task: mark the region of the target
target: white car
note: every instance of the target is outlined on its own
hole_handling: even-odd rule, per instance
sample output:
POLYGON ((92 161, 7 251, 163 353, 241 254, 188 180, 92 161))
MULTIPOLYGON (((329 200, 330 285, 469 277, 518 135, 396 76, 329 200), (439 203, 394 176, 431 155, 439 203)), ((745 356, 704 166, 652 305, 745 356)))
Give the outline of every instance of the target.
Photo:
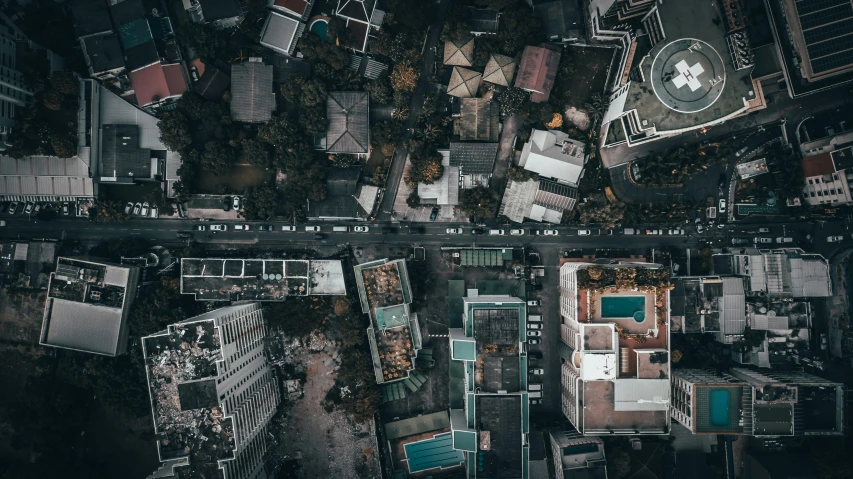
POLYGON ((537 345, 541 343, 541 339, 535 338, 532 338, 528 339, 528 344, 533 345, 537 345))
POLYGON ((587 236, 592 234, 591 230, 587 229, 581 229, 583 230, 578 230, 578 235, 581 236, 587 236))
POLYGON ((529 399, 529 404, 532 405, 541 405, 542 403, 542 402, 541 398, 533 398, 529 399))
POLYGON ((159 208, 157 205, 153 205, 151 209, 150 216, 153 218, 159 218, 159 208))
POLYGON ((684 233, 685 232, 681 229, 670 229, 668 232, 669 235, 683 235, 684 233))
POLYGON ((540 305, 540 301, 538 300, 528 300, 527 303, 528 306, 538 306, 540 305))
POLYGON ((238 224, 234 226, 234 230, 237 231, 250 231, 251 229, 251 225, 247 224, 238 224))
POLYGON ((495 235, 502 236, 506 234, 505 230, 501 229, 490 229, 488 232, 489 235, 495 235))
POLYGON ((213 231, 227 231, 227 225, 223 224, 211 224, 210 226, 210 230, 213 231))
POLYGON ((142 207, 141 213, 141 216, 147 216, 149 212, 150 206, 148 202, 145 202, 142 207))
POLYGON ((543 375, 544 373, 544 369, 542 368, 529 368, 528 371, 529 374, 536 375, 543 375))
POLYGON ((446 230, 446 234, 462 234, 463 232, 461 228, 447 228, 446 230))
POLYGON ((704 227, 701 223, 697 223, 696 226, 697 233, 703 233, 704 229, 704 227))
POLYGON ((541 331, 537 330, 529 330, 528 329, 527 334, 529 337, 541 337, 542 334, 541 331))
POLYGON ((287 232, 294 232, 296 231, 296 227, 294 226, 282 226, 281 230, 287 232))
POLYGON ((241 198, 238 196, 234 196, 232 200, 232 206, 235 211, 240 209, 241 207, 241 198))
POLYGON ((321 227, 319 226, 306 226, 305 229, 306 232, 319 232, 321 231, 321 227))
POLYGON ((353 229, 354 233, 355 232, 365 233, 369 231, 369 227, 365 226, 355 226, 353 229))
POLYGON ((27 202, 25 207, 24 212, 26 214, 30 214, 32 211, 34 207, 34 203, 30 202, 27 202))
POLYGON ((718 207, 718 212, 720 213, 724 213, 726 212, 727 200, 722 198, 719 200, 718 207))
POLYGON ((550 229, 552 230, 544 230, 542 234, 545 236, 557 236, 559 235, 559 231, 555 229, 550 229))
POLYGON ((773 238, 764 238, 766 237, 759 238, 757 237, 753 240, 755 244, 768 244, 773 242, 773 238))
POLYGON ((527 325, 528 329, 535 330, 543 329, 542 328, 542 324, 540 323, 528 323, 527 325))
POLYGON ((133 202, 128 202, 125 207, 124 212, 126 214, 130 214, 131 210, 132 210, 134 205, 133 202))
POLYGON ((137 202, 134 207, 133 211, 133 215, 139 215, 141 211, 142 207, 142 204, 138 202, 137 202))
POLYGON ((842 241, 844 239, 843 236, 828 236, 827 238, 827 242, 831 243, 838 242, 842 241))
POLYGON ((523 229, 511 229, 510 231, 510 235, 517 236, 523 235, 525 234, 525 230, 523 229))

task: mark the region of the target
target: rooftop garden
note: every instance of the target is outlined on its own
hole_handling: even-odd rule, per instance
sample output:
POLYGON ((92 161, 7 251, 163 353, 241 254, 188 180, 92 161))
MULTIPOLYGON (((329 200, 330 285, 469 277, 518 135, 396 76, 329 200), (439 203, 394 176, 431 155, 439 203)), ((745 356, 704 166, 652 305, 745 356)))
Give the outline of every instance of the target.
POLYGON ((382 368, 383 377, 385 381, 388 381, 405 378, 409 370, 413 369, 413 361, 414 351, 409 327, 400 327, 376 332, 378 350, 382 368))
MULTIPOLYGON (((579 289, 585 289, 597 294, 590 295, 588 315, 592 317, 596 311, 595 297, 606 289, 611 289, 616 292, 629 291, 639 291, 653 294, 655 299, 655 309, 658 326, 666 325, 667 317, 666 292, 673 288, 670 278, 670 272, 663 268, 621 267, 609 268, 597 265, 582 269, 577 271, 577 281, 579 289)), ((620 331, 620 337, 624 335, 620 331)))
POLYGON ((398 269, 396 262, 383 265, 361 271, 369 303, 372 309, 383 307, 405 303, 404 302, 403 292, 398 269))

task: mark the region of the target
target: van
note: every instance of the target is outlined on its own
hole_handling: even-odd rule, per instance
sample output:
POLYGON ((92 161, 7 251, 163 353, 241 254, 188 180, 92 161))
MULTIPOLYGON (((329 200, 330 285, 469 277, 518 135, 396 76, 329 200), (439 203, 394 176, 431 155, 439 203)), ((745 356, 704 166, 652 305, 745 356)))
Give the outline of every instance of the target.
POLYGON ((333 231, 336 232, 347 232, 349 231, 349 227, 347 226, 333 226, 333 231))
POLYGON ((542 321, 542 316, 540 315, 529 315, 528 318, 528 322, 533 323, 541 323, 542 321))
POLYGON ((528 397, 531 399, 535 399, 543 397, 541 391, 532 391, 528 393, 528 397))
POLYGON ((535 383, 533 384, 528 384, 528 391, 541 391, 542 389, 542 384, 540 383, 535 383))
POLYGON ((490 229, 488 233, 490 235, 498 235, 500 236, 505 235, 505 230, 501 229, 490 229))
POLYGON ((623 229, 623 234, 626 235, 634 235, 639 234, 639 230, 631 228, 627 228, 623 229))
POLYGON ((777 237, 776 239, 776 243, 781 243, 779 244, 786 243, 791 243, 793 242, 793 238, 789 237, 777 237))

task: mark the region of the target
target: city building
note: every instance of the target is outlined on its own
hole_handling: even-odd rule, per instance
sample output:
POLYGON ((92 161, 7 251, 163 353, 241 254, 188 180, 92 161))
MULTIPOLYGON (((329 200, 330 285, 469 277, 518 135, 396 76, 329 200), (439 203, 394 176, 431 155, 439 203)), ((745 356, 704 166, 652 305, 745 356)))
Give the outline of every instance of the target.
POLYGON ((422 347, 422 340, 417 314, 410 311, 412 295, 405 259, 392 260, 382 259, 354 266, 357 287, 362 311, 370 316, 370 325, 367 329, 376 381, 379 385, 400 381, 406 381, 414 370, 417 353, 422 347))
POLYGON ((454 135, 458 135, 461 141, 475 141, 498 142, 500 135, 500 111, 499 104, 483 98, 463 98, 453 104, 455 108, 458 104, 458 112, 453 114, 454 122, 454 135))
POLYGON ((540 18, 544 31, 550 42, 557 43, 571 43, 579 41, 582 37, 583 26, 581 12, 579 8, 579 2, 568 0, 528 0, 534 11, 540 18))
POLYGON ((482 78, 482 74, 472 70, 458 66, 454 66, 452 70, 447 89, 447 94, 453 96, 460 98, 472 98, 477 96, 482 78))
MULTIPOLYGON (((451 307, 449 338, 451 356, 450 375, 450 422, 453 449, 464 452, 468 478, 529 478, 529 410, 527 339, 527 312, 525 300, 481 288, 476 289, 471 289, 451 307)), ((508 284, 508 289, 512 289, 516 281, 503 281, 508 284)))
POLYGON ((574 431, 551 431, 549 435, 556 479, 607 479, 605 451, 603 441, 597 437, 584 436, 574 431))
POLYGON ((454 167, 458 167, 462 176, 462 188, 470 188, 478 186, 487 186, 491 176, 499 147, 499 142, 461 142, 451 141, 449 147, 449 164, 454 167))
POLYGON ((670 359, 669 272, 658 264, 598 259, 595 263, 567 261, 560 268, 560 312, 562 318, 560 352, 562 363, 562 411, 579 433, 586 435, 639 434, 668 434, 670 424, 670 359))
POLYGON ((526 46, 524 50, 514 85, 531 93, 530 100, 535 103, 547 102, 554 84, 559 66, 561 54, 557 51, 544 47, 526 46))
POLYGON ((149 478, 184 477, 184 473, 191 471, 203 477, 221 477, 225 479, 267 479, 264 457, 267 447, 267 426, 280 401, 276 374, 267 361, 264 352, 265 324, 260 304, 249 303, 221 308, 168 326, 164 331, 142 338, 143 352, 159 459, 163 464, 149 478))
POLYGON ((112 32, 113 26, 107 6, 107 2, 96 0, 75 0, 69 3, 76 36, 78 40, 89 36, 96 35, 107 34, 112 32))
POLYGON ((349 37, 343 46, 362 53, 367 50, 368 36, 372 29, 378 29, 384 17, 384 11, 376 9, 377 0, 338 0, 334 14, 345 21, 349 32, 349 37))
POLYGON ((301 37, 306 27, 305 23, 303 23, 289 16, 284 15, 275 11, 271 11, 268 15, 261 32, 260 44, 284 55, 293 56, 298 41, 301 37))
POLYGON ((110 31, 110 32, 102 34, 91 35, 80 39, 80 46, 87 65, 90 76, 101 81, 107 80, 115 78, 125 70, 125 65, 124 56, 120 44, 119 37, 110 31))
POLYGON ((514 78, 516 66, 515 60, 511 57, 494 53, 489 53, 489 59, 485 67, 483 75, 483 81, 492 84, 508 87, 514 78))
POLYGON ((811 206, 826 205, 847 205, 853 203, 850 189, 848 176, 853 176, 853 171, 848 170, 853 162, 853 147, 848 146, 842 149, 807 157, 802 160, 802 165, 804 177, 804 188, 803 192, 806 202, 811 206))
POLYGON ((346 295, 346 290, 341 260, 308 260, 188 258, 181 258, 181 294, 193 294, 196 301, 284 301, 290 296, 329 295, 346 295))
POLYGON ((379 197, 379 187, 366 184, 361 181, 363 166, 352 166, 345 168, 334 168, 329 170, 326 176, 326 199, 315 201, 309 200, 307 205, 306 218, 310 220, 331 221, 338 220, 350 220, 365 221, 372 217, 379 197))
POLYGON ((721 374, 692 369, 675 370, 672 387, 672 417, 695 434, 742 434, 763 437, 796 436, 840 436, 844 434, 844 386, 809 374, 795 371, 773 371, 762 369, 733 368, 730 374, 721 374))
POLYGON ((529 140, 524 146, 518 162, 519 167, 535 173, 544 178, 550 178, 560 183, 576 186, 583 175, 584 167, 589 157, 585 145, 581 142, 570 138, 566 133, 556 130, 541 130, 533 129, 529 140))
POLYGON ((307 20, 310 15, 315 0, 268 0, 268 7, 275 11, 279 11, 302 21, 307 20))
POLYGON ((41 345, 111 356, 123 354, 126 350, 128 335, 128 315, 136 294, 140 273, 138 268, 74 258, 60 257, 57 262, 56 270, 50 276, 40 339, 41 345))
POLYGON ((231 94, 232 98, 230 103, 232 120, 241 122, 256 123, 270 121, 272 114, 276 109, 275 95, 273 91, 273 66, 263 64, 262 59, 253 57, 246 62, 239 64, 232 64, 231 69, 231 94))
POLYGON ((211 24, 218 28, 232 28, 237 26, 243 19, 243 15, 240 3, 236 0, 195 0, 200 8, 201 21, 195 20, 199 23, 211 24))
MULTIPOLYGON (((738 2, 724 2, 721 9, 713 2, 657 2, 649 0, 589 0, 591 37, 597 41, 611 42, 620 47, 618 68, 611 72, 609 106, 602 120, 602 146, 609 147, 625 144, 630 147, 640 143, 705 128, 765 107, 761 83, 751 77, 754 58, 738 2), (683 21, 687 18, 711 19, 721 17, 721 21, 683 21)), ((610 167, 627 162, 630 155, 603 153, 605 166, 610 167)))
POLYGON ((475 42, 473 38, 466 40, 460 40, 450 39, 445 42, 444 47, 444 52, 443 63, 446 65, 469 67, 473 66, 475 42))
MULTIPOLYGON (((421 182, 417 186, 416 191, 422 205, 455 206, 459 204, 460 178, 460 172, 459 167, 450 166, 449 150, 440 151, 442 157, 443 173, 441 177, 435 181, 429 184, 421 182)), ((451 214, 449 211, 444 214, 451 214)))
POLYGON ((471 29, 470 33, 475 36, 488 35, 494 35, 498 33, 500 17, 500 13, 490 8, 478 8, 469 6, 467 9, 467 22, 471 29))
POLYGON ((811 298, 832 296, 832 288, 828 262, 822 255, 814 253, 807 253, 799 248, 758 249, 754 248, 745 248, 736 252, 716 254, 713 256, 715 273, 719 275, 734 275, 746 277, 747 294, 763 293, 770 297, 811 298))
POLYGON ((794 98, 822 91, 853 82, 853 57, 850 50, 849 25, 853 20, 853 6, 849 2, 839 1, 826 3, 818 0, 767 0, 765 4, 770 17, 770 22, 778 56, 782 61, 782 68, 789 95, 794 98))
POLYGON ((327 102, 327 112, 326 151, 330 153, 343 153, 361 155, 368 154, 370 147, 370 136, 369 113, 370 107, 369 94, 365 92, 334 91, 328 93, 327 102))
POLYGON ((0 24, 0 82, 4 87, 0 90, 0 139, 2 143, 0 150, 4 149, 12 132, 18 112, 17 109, 25 107, 33 96, 34 90, 26 84, 24 76, 17 68, 19 44, 26 43, 26 39, 16 31, 4 24, 0 24))
POLYGON ((398 476, 398 471, 413 477, 417 474, 443 473, 457 470, 464 466, 465 460, 463 452, 453 448, 449 414, 446 410, 390 422, 384 425, 385 436, 390 453, 393 469, 398 476))

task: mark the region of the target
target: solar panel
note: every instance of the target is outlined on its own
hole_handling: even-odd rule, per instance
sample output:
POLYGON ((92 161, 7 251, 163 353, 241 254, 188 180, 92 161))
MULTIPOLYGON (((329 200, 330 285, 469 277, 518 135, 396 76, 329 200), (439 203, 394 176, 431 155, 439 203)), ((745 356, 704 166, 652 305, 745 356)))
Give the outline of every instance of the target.
POLYGON ((836 20, 845 18, 851 15, 853 12, 849 3, 844 5, 840 5, 823 10, 818 11, 814 13, 800 16, 801 25, 803 30, 805 30, 829 23, 836 20))
POLYGON ((830 42, 825 42, 808 47, 811 60, 813 61, 819 58, 841 52, 853 48, 853 31, 851 31, 849 35, 836 39, 830 42))
POLYGON ((796 2, 796 7, 798 12, 801 17, 808 14, 821 10, 833 7, 840 5, 849 4, 849 0, 800 0, 796 2))
POLYGON ((848 0, 797 0, 796 5, 797 17, 806 47, 804 54, 804 61, 808 61, 814 75, 845 67, 853 64, 853 4, 848 0))
POLYGON ((811 62, 813 72, 818 73, 853 64, 853 50, 850 50, 830 56, 818 59, 811 62))
POLYGON ((853 18, 847 18, 847 19, 808 30, 804 32, 804 38, 807 45, 829 40, 845 35, 853 29, 853 18))

